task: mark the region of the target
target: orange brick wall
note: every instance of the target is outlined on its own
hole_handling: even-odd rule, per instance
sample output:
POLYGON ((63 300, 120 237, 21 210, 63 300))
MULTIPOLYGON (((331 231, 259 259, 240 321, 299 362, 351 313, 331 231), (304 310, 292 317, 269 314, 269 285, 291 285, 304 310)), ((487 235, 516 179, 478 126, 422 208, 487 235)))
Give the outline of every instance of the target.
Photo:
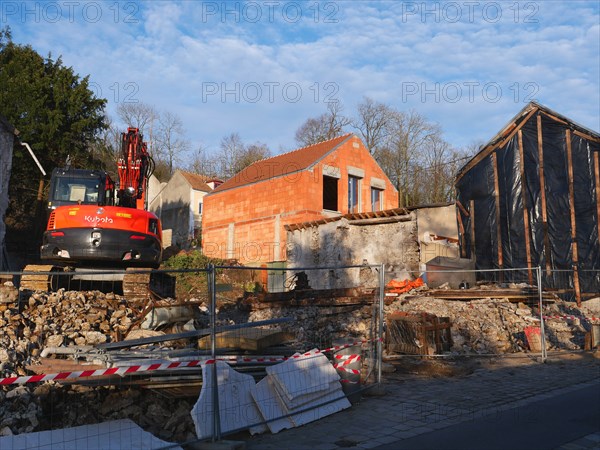
POLYGON ((209 257, 234 258, 247 265, 259 265, 263 263, 278 260, 285 260, 286 236, 285 225, 320 219, 332 215, 322 210, 322 173, 323 165, 338 168, 340 177, 338 183, 338 211, 342 214, 347 213, 348 195, 347 191, 348 179, 347 166, 363 169, 364 173, 361 189, 362 211, 370 211, 370 177, 385 180, 384 209, 396 208, 398 203, 397 193, 390 182, 358 138, 353 136, 320 161, 311 169, 223 191, 214 192, 204 197, 202 234, 203 250, 209 257), (230 235, 229 226, 234 223, 234 237, 233 248, 230 248, 230 235), (359 148, 354 147, 353 143, 359 143, 359 148))

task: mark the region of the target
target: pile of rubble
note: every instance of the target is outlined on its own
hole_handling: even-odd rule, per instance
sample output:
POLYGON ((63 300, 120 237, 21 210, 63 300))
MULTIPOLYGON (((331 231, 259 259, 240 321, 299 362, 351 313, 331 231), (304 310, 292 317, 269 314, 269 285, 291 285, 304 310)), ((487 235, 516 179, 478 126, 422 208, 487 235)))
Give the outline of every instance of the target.
MULTIPOLYGON (((428 297, 426 287, 420 295, 412 295, 399 298, 385 308, 386 314, 397 311, 412 312, 425 312, 440 317, 448 317, 452 324, 451 333, 453 345, 450 352, 461 354, 475 353, 480 354, 500 354, 527 351, 528 347, 524 331, 527 327, 540 326, 540 313, 537 305, 529 305, 523 302, 512 302, 505 298, 493 298, 494 293, 490 290, 490 298, 465 301, 444 300, 428 297)), ((545 304, 543 312, 547 350, 580 350, 584 348, 585 333, 590 331, 592 323, 585 318, 593 316, 594 312, 584 305, 580 308, 574 303, 556 299, 551 303, 545 304)))
POLYGON ((66 291, 62 289, 52 293, 35 292, 29 297, 19 297, 19 291, 9 284, 0 287, 0 376, 16 376, 25 375, 25 366, 35 363, 42 350, 49 347, 91 346, 109 341, 120 340, 137 320, 138 311, 130 307, 124 299, 113 294, 104 294, 97 291, 66 291))
MULTIPOLYGON (((121 296, 93 291, 60 291, 52 293, 37 292, 28 297, 10 285, 0 286, 0 377, 31 375, 27 368, 39 364, 43 349, 79 346, 89 346, 122 340, 144 320, 141 310, 130 305, 121 296)), ((67 385, 47 383, 3 387, 0 391, 0 435, 68 427, 123 418, 129 418, 161 439, 184 442, 195 437, 193 423, 190 414, 194 399, 170 398, 150 390, 115 386, 67 385)), ((385 305, 385 315, 397 312, 417 313, 424 312, 440 317, 447 317, 451 320, 452 354, 497 354, 528 351, 524 328, 539 325, 540 314, 536 306, 498 298, 463 301, 435 299, 427 295, 427 286, 400 295, 385 305)), ((364 340, 374 337, 378 300, 374 294, 372 303, 351 305, 322 301, 319 306, 290 305, 244 311, 232 302, 219 305, 218 326, 266 320, 279 317, 292 318, 291 322, 280 324, 281 328, 295 336, 294 347, 298 349, 327 348, 339 339, 364 340)), ((548 349, 583 349, 584 335, 590 330, 590 322, 582 318, 598 315, 598 311, 557 299, 545 307, 543 315, 553 317, 545 321, 548 349)), ((196 302, 197 317, 192 321, 197 328, 208 326, 209 316, 207 306, 196 302)))
MULTIPOLYGON (((93 346, 97 344, 121 340, 140 319, 139 309, 130 307, 122 297, 112 294, 104 294, 97 291, 68 291, 62 290, 52 293, 35 292, 28 297, 9 284, 0 287, 0 378, 32 374, 26 369, 39 363, 43 349, 78 346, 93 346)), ((63 428, 124 418, 129 418, 158 437, 182 442, 195 438, 194 426, 189 413, 194 403, 177 398, 168 398, 149 390, 125 389, 113 386, 96 386, 66 385, 50 382, 43 384, 10 385, 0 389, 0 436, 49 429, 63 428)))

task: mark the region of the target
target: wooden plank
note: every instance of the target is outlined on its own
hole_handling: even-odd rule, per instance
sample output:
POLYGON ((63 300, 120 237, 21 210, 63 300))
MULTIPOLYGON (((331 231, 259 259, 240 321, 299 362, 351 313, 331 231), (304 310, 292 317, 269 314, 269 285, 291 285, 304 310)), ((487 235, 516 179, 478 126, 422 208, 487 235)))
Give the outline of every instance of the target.
POLYGON ((463 214, 468 217, 470 216, 470 213, 459 200, 456 200, 456 204, 461 212, 463 214))
MULTIPOLYGON (((496 216, 497 250, 498 264, 501 271, 503 268, 503 259, 502 246, 500 214, 500 203, 499 184, 499 180, 497 158, 496 153, 492 153, 492 158, 494 174, 494 192, 495 202, 496 216)), ((502 280, 504 275, 500 271, 500 280, 502 280)))
POLYGON ((505 133, 509 133, 507 137, 502 139, 482 150, 457 174, 455 181, 455 186, 464 175, 480 162, 495 151, 496 149, 501 147, 507 143, 516 133, 529 119, 539 108, 535 107, 519 122, 519 126, 516 126, 516 122, 514 122, 507 127, 504 131, 505 133))
POLYGON ((26 365, 26 369, 38 374, 48 374, 62 372, 68 372, 90 370, 97 370, 106 369, 107 365, 91 364, 87 362, 82 362, 70 359, 39 358, 39 364, 32 364, 26 365))
POLYGON ((521 195, 523 210, 523 216, 525 236, 525 241, 526 259, 528 271, 528 281, 531 286, 533 283, 533 278, 531 256, 531 240, 530 235, 531 235, 529 219, 529 214, 527 198, 527 194, 525 174, 524 155, 523 141, 522 134, 522 130, 519 130, 518 135, 519 162, 520 170, 521 195))
MULTIPOLYGON (((271 346, 281 344, 287 341, 294 339, 294 334, 290 332, 285 332, 278 328, 272 329, 249 328, 224 332, 216 334, 216 347, 220 349, 238 349, 252 351, 259 351, 271 346)), ((211 336, 206 336, 198 341, 198 349, 207 350, 211 348, 211 336)))
POLYGON ((568 127, 569 125, 569 123, 546 111, 542 111, 543 115, 544 114, 553 120, 558 122, 568 127))
POLYGON ((476 261, 476 246, 475 235, 476 237, 475 230, 475 204, 474 200, 470 200, 470 211, 471 215, 470 222, 471 244, 471 259, 476 261))
POLYGON ((544 245, 544 249, 546 265, 546 272, 547 276, 551 276, 551 250, 549 238, 547 215, 547 208, 545 179, 544 168, 543 140, 542 131, 541 115, 537 115, 537 131, 538 149, 539 171, 540 190, 541 202, 542 226, 544 245))
POLYGON ((238 309, 246 311, 284 307, 306 307, 310 306, 317 307, 331 307, 340 308, 348 306, 357 307, 372 304, 374 300, 373 294, 360 296, 325 298, 303 298, 283 300, 260 301, 256 298, 249 297, 238 302, 238 309))
MULTIPOLYGON (((422 292, 417 295, 405 297, 405 299, 426 297, 447 300, 462 300, 467 301, 475 299, 491 298, 492 299, 507 299, 510 301, 537 300, 539 296, 537 289, 533 288, 529 289, 510 288, 504 289, 434 289, 422 292)), ((555 298, 550 294, 544 292, 543 298, 549 300, 555 298)))
POLYGON ((466 246, 464 242, 464 236, 465 230, 460 211, 457 211, 457 218, 459 229, 459 233, 462 241, 460 246, 461 252, 461 256, 462 258, 466 258, 466 246))
POLYGON ((569 207, 571 226, 571 244, 574 275, 574 282, 575 294, 578 306, 581 306, 581 294, 578 270, 578 249, 576 237, 577 237, 576 226, 575 206, 574 199, 574 188, 572 156, 571 139, 571 133, 570 129, 566 129, 565 134, 567 154, 568 173, 569 193, 569 207))
POLYGON ((589 140, 593 142, 600 143, 600 137, 595 137, 588 134, 586 134, 577 130, 573 130, 573 133, 587 140, 589 140))

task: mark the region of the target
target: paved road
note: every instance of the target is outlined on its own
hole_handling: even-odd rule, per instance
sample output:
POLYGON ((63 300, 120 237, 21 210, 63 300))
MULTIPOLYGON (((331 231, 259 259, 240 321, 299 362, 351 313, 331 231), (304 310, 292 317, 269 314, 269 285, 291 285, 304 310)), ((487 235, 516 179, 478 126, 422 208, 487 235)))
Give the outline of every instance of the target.
MULTIPOLYGON (((376 448, 383 450, 403 449, 408 450, 478 450, 482 449, 491 450, 519 449, 530 450, 554 449, 577 440, 583 437, 598 435, 600 440, 600 385, 587 383, 586 387, 570 392, 533 402, 520 408, 508 409, 471 421, 465 422, 436 431, 386 445, 376 448)), ((600 448, 600 441, 593 442, 591 437, 590 442, 600 448)))
MULTIPOLYGON (((266 434, 246 439, 246 447, 251 450, 265 449, 330 450, 342 448, 374 448, 384 446, 388 448, 426 448, 426 441, 417 442, 446 429, 451 434, 451 428, 459 424, 466 429, 486 425, 489 433, 495 432, 494 422, 500 420, 504 427, 519 426, 536 431, 536 435, 562 435, 546 445, 564 445, 564 450, 600 448, 595 438, 600 438, 600 426, 596 423, 596 433, 584 439, 589 429, 589 421, 583 419, 578 401, 568 407, 562 401, 573 396, 586 396, 586 391, 600 391, 600 360, 588 353, 576 355, 551 355, 546 365, 530 361, 516 365, 508 359, 498 361, 495 365, 476 370, 468 376, 428 378, 424 377, 384 376, 385 396, 363 396, 362 401, 349 409, 304 426, 274 434, 266 434), (547 421, 553 423, 558 420, 562 427, 546 426, 547 421), (546 401, 552 401, 546 410, 546 401), (581 438, 580 445, 573 441, 581 438)), ((489 439, 483 444, 479 438, 466 436, 461 444, 474 446, 461 448, 492 448, 493 440, 489 439)), ((527 448, 528 450, 542 448, 540 440, 525 447, 506 444, 496 448, 527 448)), ((593 408, 595 402, 582 402, 593 408)), ((433 448, 441 448, 438 440, 433 448)))

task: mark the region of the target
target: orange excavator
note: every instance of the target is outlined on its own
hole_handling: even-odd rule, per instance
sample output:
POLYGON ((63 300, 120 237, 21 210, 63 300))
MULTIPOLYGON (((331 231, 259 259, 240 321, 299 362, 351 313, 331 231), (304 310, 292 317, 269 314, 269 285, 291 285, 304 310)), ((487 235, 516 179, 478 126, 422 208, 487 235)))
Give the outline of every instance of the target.
POLYGON ((145 296, 152 285, 151 272, 140 274, 142 268, 155 269, 160 265, 162 254, 162 230, 160 221, 157 216, 147 210, 147 198, 148 180, 154 169, 154 163, 147 150, 147 146, 137 128, 130 127, 126 133, 122 133, 122 153, 117 162, 119 180, 118 189, 108 173, 104 171, 71 168, 68 161, 66 168, 54 169, 51 179, 48 203, 49 217, 41 248, 41 260, 52 265, 30 265, 25 267, 21 282, 21 288, 47 290, 70 286, 74 280, 102 281, 112 283, 122 282, 122 293, 136 298, 145 296), (56 274, 44 277, 38 272, 51 272, 56 274), (127 268, 126 273, 119 269, 127 268))

